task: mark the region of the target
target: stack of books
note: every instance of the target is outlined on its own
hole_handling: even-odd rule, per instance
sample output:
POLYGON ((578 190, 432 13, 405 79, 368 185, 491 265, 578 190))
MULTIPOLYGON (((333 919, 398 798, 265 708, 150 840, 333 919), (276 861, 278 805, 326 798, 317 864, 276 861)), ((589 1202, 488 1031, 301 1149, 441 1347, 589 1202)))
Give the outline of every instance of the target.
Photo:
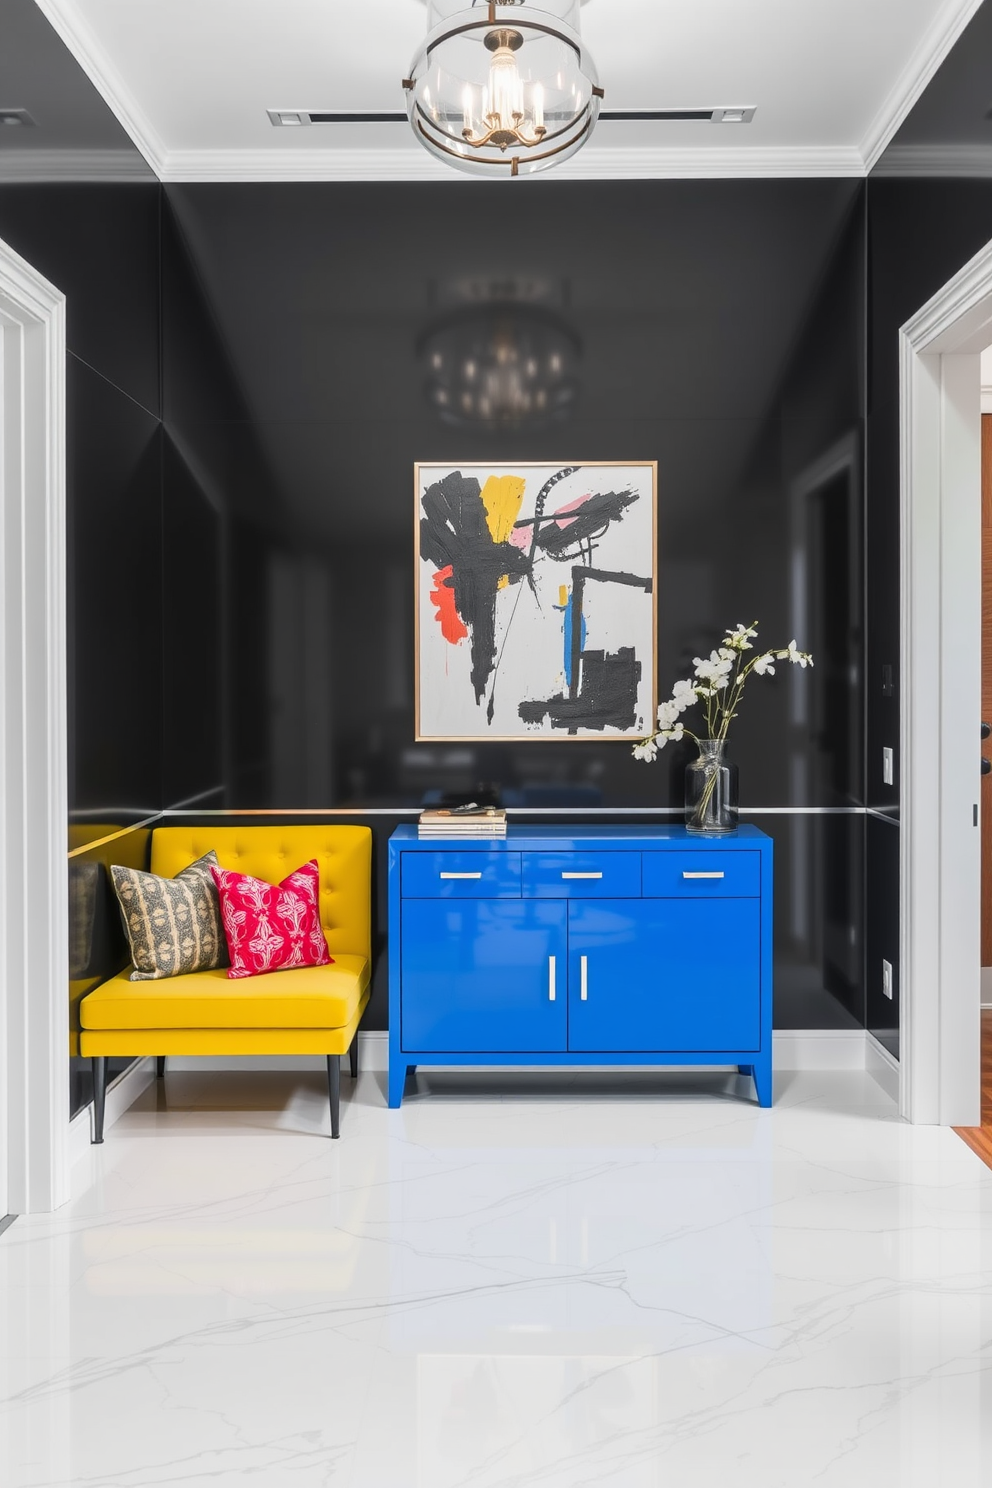
POLYGON ((505 810, 494 807, 481 807, 472 802, 465 806, 450 808, 434 808, 423 810, 418 821, 418 834, 419 838, 440 837, 477 838, 501 838, 506 836, 507 826, 505 810))

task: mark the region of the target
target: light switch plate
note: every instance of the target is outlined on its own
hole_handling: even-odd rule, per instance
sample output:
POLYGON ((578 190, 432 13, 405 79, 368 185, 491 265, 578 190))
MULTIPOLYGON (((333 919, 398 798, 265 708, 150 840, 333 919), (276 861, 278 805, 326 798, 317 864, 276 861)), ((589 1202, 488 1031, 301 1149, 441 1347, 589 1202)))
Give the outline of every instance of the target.
POLYGON ((894 752, 892 748, 888 747, 883 747, 883 783, 887 785, 894 785, 894 752))
POLYGON ((882 964, 882 986, 883 996, 889 1000, 893 1000, 893 968, 891 963, 883 959, 882 964))

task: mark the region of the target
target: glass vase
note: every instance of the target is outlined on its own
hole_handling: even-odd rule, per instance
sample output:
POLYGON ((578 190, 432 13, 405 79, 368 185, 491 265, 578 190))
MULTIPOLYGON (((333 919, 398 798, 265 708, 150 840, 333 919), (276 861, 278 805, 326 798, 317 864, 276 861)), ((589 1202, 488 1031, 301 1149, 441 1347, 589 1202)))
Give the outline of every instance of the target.
POLYGON ((687 766, 685 784, 685 824, 688 832, 702 834, 727 834, 737 830, 739 817, 738 794, 738 770, 736 764, 725 760, 725 740, 698 740, 699 756, 687 766))

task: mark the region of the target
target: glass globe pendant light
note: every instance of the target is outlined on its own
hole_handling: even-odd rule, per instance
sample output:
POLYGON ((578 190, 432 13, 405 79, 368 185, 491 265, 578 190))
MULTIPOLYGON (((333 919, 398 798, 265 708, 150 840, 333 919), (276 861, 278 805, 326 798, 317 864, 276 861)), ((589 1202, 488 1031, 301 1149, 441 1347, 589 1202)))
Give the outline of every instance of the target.
POLYGON ((591 135, 603 97, 595 67, 579 36, 579 0, 485 0, 465 8, 465 0, 428 0, 429 32, 404 81, 409 118, 416 137, 428 151, 455 168, 480 176, 517 176, 547 169, 574 154, 591 135))

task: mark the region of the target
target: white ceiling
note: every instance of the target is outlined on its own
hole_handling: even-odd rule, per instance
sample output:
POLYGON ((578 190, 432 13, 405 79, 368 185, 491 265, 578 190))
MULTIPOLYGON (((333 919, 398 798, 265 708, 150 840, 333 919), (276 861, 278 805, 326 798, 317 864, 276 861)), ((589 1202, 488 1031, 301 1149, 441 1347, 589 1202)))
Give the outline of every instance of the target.
MULTIPOLYGON (((753 124, 600 122, 593 141, 554 174, 573 178, 760 175, 860 175, 871 167, 981 0, 589 0, 582 12, 583 34, 597 63, 608 109, 757 106, 753 124)), ((404 123, 314 125, 303 129, 275 129, 268 122, 266 108, 360 111, 401 110, 404 101, 399 83, 427 26, 423 0, 37 0, 162 180, 462 178, 426 156, 404 123)))

